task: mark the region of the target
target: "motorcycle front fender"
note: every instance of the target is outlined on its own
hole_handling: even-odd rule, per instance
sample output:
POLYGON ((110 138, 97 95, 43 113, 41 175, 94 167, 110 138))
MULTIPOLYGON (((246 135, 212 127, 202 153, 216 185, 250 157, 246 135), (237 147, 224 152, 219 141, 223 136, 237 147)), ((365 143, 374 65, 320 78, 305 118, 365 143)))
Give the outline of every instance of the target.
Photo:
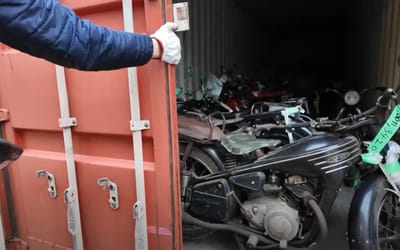
POLYGON ((380 196, 384 195, 387 181, 383 174, 377 170, 372 173, 365 178, 355 193, 351 203, 348 219, 348 239, 350 250, 359 250, 374 249, 373 245, 377 242, 373 242, 377 234, 377 225, 373 225, 377 223, 377 217, 378 205, 375 201, 380 199, 380 196))

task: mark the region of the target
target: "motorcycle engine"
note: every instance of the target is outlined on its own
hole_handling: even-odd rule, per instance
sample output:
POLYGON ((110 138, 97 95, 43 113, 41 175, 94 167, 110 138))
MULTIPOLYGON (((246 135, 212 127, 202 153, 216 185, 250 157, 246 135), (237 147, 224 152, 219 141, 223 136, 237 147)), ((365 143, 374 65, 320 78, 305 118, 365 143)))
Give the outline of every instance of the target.
POLYGON ((263 196, 244 202, 242 208, 242 212, 246 217, 249 220, 250 226, 261 230, 265 230, 265 233, 273 239, 279 241, 289 241, 297 236, 300 226, 299 212, 287 204, 287 202, 278 197, 269 197, 263 196))

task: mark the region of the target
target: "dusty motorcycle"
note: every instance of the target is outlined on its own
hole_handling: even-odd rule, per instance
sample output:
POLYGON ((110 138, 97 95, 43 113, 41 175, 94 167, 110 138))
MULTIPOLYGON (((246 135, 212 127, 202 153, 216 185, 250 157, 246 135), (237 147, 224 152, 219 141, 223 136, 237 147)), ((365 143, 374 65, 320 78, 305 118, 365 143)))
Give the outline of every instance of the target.
MULTIPOLYGON (((390 141, 400 128, 400 105, 396 105, 386 122, 369 145, 366 153, 362 154, 362 159, 369 166, 369 170, 364 173, 360 185, 355 194, 350 207, 348 230, 349 234, 349 245, 351 250, 391 250, 400 249, 400 165, 398 160, 400 152, 400 146, 393 141, 390 141), (384 155, 385 159, 381 156, 384 155)), ((388 98, 382 99, 380 103, 384 106, 388 105, 388 98)), ((397 98, 395 91, 392 97, 397 98)))
MULTIPOLYGON (((245 246, 249 248, 267 249, 309 246, 327 235, 326 216, 329 212, 343 182, 344 175, 359 162, 362 149, 360 139, 350 133, 376 121, 371 114, 377 109, 374 108, 355 116, 336 121, 308 121, 286 124, 255 124, 249 129, 227 134, 222 132, 218 127, 185 117, 180 117, 179 124, 181 164, 181 186, 183 234, 185 239, 193 239, 206 236, 216 230, 224 230, 236 233, 241 239, 245 239, 245 246), (264 131, 274 127, 287 132, 295 128, 306 127, 310 128, 311 133, 300 137, 290 143, 283 143, 277 138, 268 139, 265 135, 260 139, 251 131, 260 127, 264 131), (327 128, 330 132, 321 132, 320 128, 327 128)), ((258 120, 263 115, 269 116, 271 111, 256 115, 258 120)), ((387 99, 388 93, 378 104, 387 99)))
POLYGON ((315 108, 315 112, 319 116, 324 115, 329 117, 332 119, 340 119, 352 115, 361 113, 361 106, 370 105, 365 101, 370 100, 375 100, 382 92, 386 90, 386 88, 377 86, 378 87, 367 88, 360 90, 353 88, 345 89, 331 88, 327 88, 314 92, 315 99, 314 102, 315 108))

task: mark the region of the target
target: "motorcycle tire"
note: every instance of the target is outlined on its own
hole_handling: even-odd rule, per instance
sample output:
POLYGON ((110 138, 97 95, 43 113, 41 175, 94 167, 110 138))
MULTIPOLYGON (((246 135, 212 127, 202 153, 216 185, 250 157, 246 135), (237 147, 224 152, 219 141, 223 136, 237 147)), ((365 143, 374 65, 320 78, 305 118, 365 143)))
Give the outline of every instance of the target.
MULTIPOLYGON (((203 151, 196 146, 192 146, 191 152, 187 158, 185 166, 187 167, 186 171, 194 164, 199 164, 195 166, 205 167, 206 172, 200 171, 196 173, 210 174, 218 171, 218 167, 216 163, 203 151)), ((183 240, 196 240, 204 238, 209 236, 216 231, 209 229, 201 227, 196 225, 192 225, 183 223, 182 225, 183 235, 183 240)), ((186 148, 186 144, 180 143, 179 149, 180 155, 181 160, 186 148)), ((198 169, 194 170, 197 171, 198 169)))
MULTIPOLYGON (((353 218, 354 224, 349 227, 349 245, 351 250, 393 250, 400 249, 400 203, 398 197, 392 192, 387 189, 392 189, 390 185, 382 175, 377 178, 374 178, 371 182, 368 195, 364 196, 366 197, 370 196, 362 201, 370 201, 370 204, 364 204, 358 207, 358 212, 355 208, 350 210, 349 219, 353 218), (357 218, 354 220, 353 216, 357 218)), ((357 191, 355 196, 357 200, 357 191)))

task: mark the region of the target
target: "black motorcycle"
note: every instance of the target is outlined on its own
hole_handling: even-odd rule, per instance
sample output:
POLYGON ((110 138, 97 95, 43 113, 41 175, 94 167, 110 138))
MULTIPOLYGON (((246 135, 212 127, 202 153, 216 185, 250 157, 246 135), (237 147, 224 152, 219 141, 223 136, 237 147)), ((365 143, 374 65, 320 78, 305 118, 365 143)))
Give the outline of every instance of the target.
MULTIPOLYGON (((367 163, 361 178, 361 183, 354 196, 350 208, 348 225, 349 239, 349 245, 351 250, 391 250, 400 249, 400 165, 398 159, 400 146, 397 143, 389 141, 394 138, 400 127, 400 105, 396 105, 392 110, 391 114, 367 148, 366 153, 362 155, 363 162, 367 163), (397 144, 397 149, 392 151, 392 144, 397 144)), ((377 102, 378 106, 386 107, 390 107, 388 95, 383 97, 377 102)), ((397 102, 397 96, 396 92, 392 92, 393 99, 397 102)))
POLYGON ((367 88, 360 90, 353 88, 347 88, 343 89, 335 88, 327 88, 314 92, 315 100, 314 99, 315 108, 315 112, 317 116, 327 116, 332 119, 339 119, 350 116, 356 114, 360 114, 363 106, 369 107, 372 104, 368 101, 373 101, 387 89, 384 87, 376 86, 378 87, 367 88))
MULTIPOLYGON (((326 219, 346 174, 350 169, 359 167, 362 145, 360 139, 351 133, 376 121, 373 115, 377 107, 365 112, 336 121, 309 121, 286 124, 275 124, 275 128, 282 129, 286 132, 299 127, 308 127, 312 133, 301 137, 290 143, 283 143, 278 139, 257 138, 256 134, 243 130, 239 133, 226 134, 215 126, 185 117, 179 123, 181 164, 182 216, 184 239, 197 239, 208 235, 217 230, 234 231, 245 243, 245 247, 257 249, 268 249, 292 247, 306 247, 325 237, 328 233, 326 219)), ((377 200, 368 199, 372 187, 387 185, 383 177, 370 177, 373 181, 365 180, 366 184, 361 185, 352 204, 352 211, 359 211, 365 206, 370 209, 361 216, 352 215, 349 222, 350 236, 357 240, 364 236, 376 237, 364 231, 364 235, 357 235, 355 228, 363 223, 369 228, 377 225, 375 221, 366 223, 367 218, 375 216, 377 200)), ((389 91, 380 98, 377 106, 386 107, 386 103, 393 93, 389 91)), ((384 248, 357 248, 353 249, 386 249, 384 248)), ((272 129, 273 123, 266 126, 272 129)), ((256 114, 258 120, 262 114, 256 114)), ((393 230, 397 230, 399 226, 395 226, 393 230)))

